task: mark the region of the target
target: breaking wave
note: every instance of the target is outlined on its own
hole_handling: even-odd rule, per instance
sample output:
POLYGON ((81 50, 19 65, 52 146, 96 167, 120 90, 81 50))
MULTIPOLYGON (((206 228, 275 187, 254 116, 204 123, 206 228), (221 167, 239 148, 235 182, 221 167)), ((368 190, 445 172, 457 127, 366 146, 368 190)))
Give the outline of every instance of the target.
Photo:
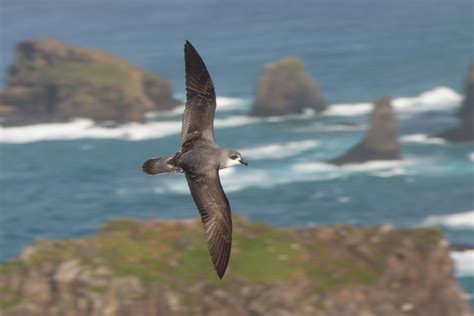
POLYGON ((397 160, 391 161, 373 161, 364 163, 356 164, 348 164, 340 166, 333 165, 328 163, 320 162, 298 163, 293 165, 292 168, 294 171, 305 172, 331 172, 335 171, 344 172, 362 172, 374 170, 392 169, 400 166, 407 163, 407 161, 397 160))
POLYGON ((469 211, 444 215, 433 215, 426 218, 422 223, 423 226, 441 226, 452 229, 474 229, 474 210, 469 211))
POLYGON ((262 159, 280 159, 289 157, 297 155, 309 149, 317 147, 319 144, 319 142, 312 140, 305 140, 301 141, 295 141, 284 143, 279 143, 269 144, 257 147, 245 148, 241 149, 240 151, 245 158, 257 160, 262 159))
MULTIPOLYGON (((437 110, 449 110, 457 106, 462 101, 462 96, 452 89, 445 87, 437 87, 437 88, 424 92, 417 96, 411 97, 395 98, 392 103, 395 109, 400 112, 414 113, 419 112, 437 110)), ((323 114, 327 116, 351 116, 364 115, 370 112, 372 108, 372 103, 355 103, 353 104, 334 104, 323 114)))
MULTIPOLYGON (((217 106, 217 112, 222 112, 238 110, 248 110, 251 103, 249 99, 242 98, 222 97, 217 96, 216 100, 217 106)), ((171 110, 167 111, 156 111, 150 112, 146 114, 146 118, 150 119, 154 119, 158 117, 182 116, 185 106, 184 102, 180 105, 171 110)))
POLYGON ((447 142, 443 139, 434 137, 430 137, 426 135, 422 134, 413 134, 409 135, 401 136, 400 140, 403 142, 421 143, 428 144, 444 144, 447 142))
POLYGON ((160 138, 179 133, 181 130, 181 122, 176 121, 158 122, 152 122, 143 124, 135 123, 130 123, 114 127, 107 127, 96 125, 91 119, 76 119, 70 122, 60 123, 39 124, 17 127, 0 127, 0 142, 5 143, 26 143, 51 140, 72 140, 85 138, 102 139, 122 139, 134 141, 142 140, 152 138, 160 138))
POLYGON ((474 276, 474 250, 468 250, 466 251, 455 251, 450 253, 451 258, 452 258, 455 263, 455 265, 456 275, 459 277, 474 276))
MULTIPOLYGON (((112 127, 108 127, 95 124, 93 120, 78 118, 69 122, 59 123, 36 124, 32 125, 12 127, 0 127, 0 143, 14 143, 16 144, 55 140, 72 140, 89 138, 90 139, 121 139, 131 141, 139 141, 149 139, 160 138, 181 133, 181 121, 176 120, 172 121, 159 121, 143 123, 129 123, 112 127)), ((237 115, 215 120, 215 127, 220 128, 240 126, 259 122, 259 118, 254 118, 242 115, 237 115)))

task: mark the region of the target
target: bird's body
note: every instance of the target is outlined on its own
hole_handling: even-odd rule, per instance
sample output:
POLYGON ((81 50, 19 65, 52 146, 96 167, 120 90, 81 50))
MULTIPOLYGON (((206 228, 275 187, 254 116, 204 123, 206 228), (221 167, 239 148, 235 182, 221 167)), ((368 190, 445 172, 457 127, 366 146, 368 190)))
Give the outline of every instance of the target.
POLYGON ((185 48, 186 82, 187 100, 183 117, 181 150, 175 154, 167 157, 150 159, 145 162, 142 167, 145 172, 152 175, 156 175, 174 172, 179 173, 184 172, 194 201, 201 215, 205 230, 206 239, 215 269, 221 279, 225 272, 229 261, 232 239, 232 223, 230 206, 221 185, 219 177, 219 170, 238 164, 247 164, 238 152, 233 150, 220 148, 215 141, 213 125, 216 101, 213 83, 205 65, 198 53, 190 43, 186 41, 185 48))

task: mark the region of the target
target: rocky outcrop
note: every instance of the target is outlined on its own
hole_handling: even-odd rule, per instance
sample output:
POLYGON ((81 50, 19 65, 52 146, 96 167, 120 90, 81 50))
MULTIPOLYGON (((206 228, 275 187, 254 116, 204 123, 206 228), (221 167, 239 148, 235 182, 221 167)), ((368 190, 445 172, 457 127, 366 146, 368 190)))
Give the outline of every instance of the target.
POLYGON ((55 315, 309 315, 315 316, 330 315, 411 315, 452 316, 469 315, 469 306, 453 276, 453 264, 449 255, 449 247, 439 230, 432 228, 393 230, 388 224, 375 228, 360 228, 344 226, 296 229, 286 229, 249 221, 240 217, 234 217, 233 249, 229 269, 222 281, 215 276, 206 247, 200 220, 163 221, 157 220, 138 221, 123 219, 106 223, 97 236, 77 240, 40 241, 25 249, 20 257, 0 266, 0 304, 4 316, 55 315))
POLYGON ((315 80, 305 71, 303 63, 299 58, 289 58, 272 63, 266 65, 260 75, 257 87, 255 104, 251 114, 257 116, 273 116, 293 114, 298 114, 302 113, 304 109, 309 108, 318 111, 322 111, 328 106, 323 98, 315 80))
POLYGON ((435 136, 453 142, 470 142, 474 141, 474 63, 470 68, 465 78, 465 97, 462 104, 461 108, 458 113, 458 117, 460 121, 460 125, 459 126, 445 131, 435 136))
POLYGON ((111 54, 96 50, 77 47, 54 40, 37 40, 18 43, 16 49, 16 61, 9 69, 6 79, 6 87, 0 94, 1 116, 6 118, 6 124, 18 124, 51 121, 63 121, 78 117, 90 118, 99 121, 114 121, 119 122, 142 121, 146 112, 156 110, 167 110, 179 104, 172 96, 172 91, 168 82, 129 63, 111 54))
POLYGON ((370 126, 367 134, 362 142, 351 149, 341 156, 335 159, 329 161, 329 163, 340 165, 352 163, 361 163, 376 160, 397 160, 401 158, 398 137, 398 126, 396 116, 392 106, 390 97, 383 97, 376 101, 370 119, 370 126))

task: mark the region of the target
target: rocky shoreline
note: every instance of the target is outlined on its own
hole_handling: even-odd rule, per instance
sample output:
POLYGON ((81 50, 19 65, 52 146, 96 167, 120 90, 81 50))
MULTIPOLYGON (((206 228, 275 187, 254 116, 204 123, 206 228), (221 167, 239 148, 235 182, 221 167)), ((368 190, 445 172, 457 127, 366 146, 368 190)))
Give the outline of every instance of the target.
POLYGON ((32 40, 18 43, 16 47, 16 60, 9 68, 6 78, 6 88, 0 91, 0 115, 3 119, 2 125, 21 125, 37 123, 60 122, 67 121, 78 117, 92 119, 97 122, 112 121, 119 123, 128 122, 143 122, 148 111, 169 110, 180 104, 174 98, 169 82, 109 53, 97 50, 78 47, 55 40, 32 40))
POLYGON ((469 315, 468 302, 455 280, 453 263, 449 255, 449 246, 439 229, 423 228, 394 230, 387 224, 377 227, 338 226, 310 228, 280 228, 234 216, 234 237, 231 263, 225 278, 221 282, 216 278, 212 270, 199 219, 174 221, 117 219, 105 224, 96 236, 78 239, 39 241, 24 250, 21 256, 0 266, 0 305, 4 316, 24 315, 226 315, 348 315, 469 315))

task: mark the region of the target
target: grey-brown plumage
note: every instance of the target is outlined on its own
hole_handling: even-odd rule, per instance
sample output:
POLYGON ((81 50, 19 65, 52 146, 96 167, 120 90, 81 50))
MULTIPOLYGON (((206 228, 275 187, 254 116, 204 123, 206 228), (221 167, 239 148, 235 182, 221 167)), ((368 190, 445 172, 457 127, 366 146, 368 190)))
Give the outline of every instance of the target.
POLYGON ((220 182, 219 175, 219 170, 233 165, 242 164, 247 165, 238 152, 228 149, 222 149, 215 143, 213 124, 216 105, 216 98, 213 83, 206 66, 197 52, 190 43, 186 41, 185 48, 185 60, 187 100, 183 116, 182 127, 182 139, 181 150, 176 154, 162 158, 153 158, 146 161, 142 167, 146 173, 155 175, 173 172, 184 172, 194 201, 201 216, 205 231, 206 240, 215 270, 221 279, 224 275, 229 261, 232 241, 232 223, 230 206, 220 182))

